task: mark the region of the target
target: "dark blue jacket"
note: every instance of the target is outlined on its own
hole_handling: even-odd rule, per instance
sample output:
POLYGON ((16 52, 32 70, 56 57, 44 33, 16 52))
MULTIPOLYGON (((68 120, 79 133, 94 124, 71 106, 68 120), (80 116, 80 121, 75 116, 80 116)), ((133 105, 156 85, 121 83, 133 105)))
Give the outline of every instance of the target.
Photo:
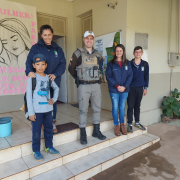
POLYGON ((115 64, 112 63, 112 59, 107 65, 106 73, 106 77, 108 84, 109 92, 112 93, 116 93, 120 94, 121 92, 118 91, 116 87, 118 85, 126 87, 125 91, 123 92, 129 92, 130 88, 130 85, 133 77, 133 73, 132 71, 130 62, 127 59, 127 66, 122 65, 122 70, 119 65, 115 60, 115 64))
POLYGON ((136 87, 144 87, 146 89, 148 87, 149 81, 149 66, 147 62, 142 60, 141 61, 141 62, 137 67, 134 63, 134 59, 132 59, 131 66, 133 73, 133 78, 131 84, 131 86, 136 87), (144 67, 145 65, 146 62, 146 67, 144 67))
POLYGON ((27 76, 29 73, 30 72, 35 72, 35 70, 32 65, 33 61, 33 56, 37 54, 44 54, 47 60, 47 67, 45 71, 46 74, 53 74, 56 76, 55 81, 59 88, 60 84, 61 78, 61 75, 65 72, 66 66, 66 61, 64 56, 64 52, 63 52, 61 47, 60 47, 54 42, 52 42, 52 48, 50 49, 48 49, 45 45, 43 40, 39 40, 36 44, 32 46, 27 58, 26 65, 26 69, 25 71, 27 76))

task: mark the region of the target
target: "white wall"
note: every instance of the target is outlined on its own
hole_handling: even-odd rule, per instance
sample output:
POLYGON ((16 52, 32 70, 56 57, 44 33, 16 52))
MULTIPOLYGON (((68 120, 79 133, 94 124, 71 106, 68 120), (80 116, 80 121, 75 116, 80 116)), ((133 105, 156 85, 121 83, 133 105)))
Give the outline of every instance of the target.
MULTIPOLYGON (((149 34, 148 50, 147 50, 150 67, 150 74, 157 73, 165 73, 171 70, 168 65, 168 37, 169 15, 169 10, 170 0, 129 0, 127 2, 127 33, 126 37, 127 51, 127 57, 132 60, 133 54, 135 36, 135 32, 145 33, 149 34)), ((171 51, 175 52, 177 46, 176 41, 177 37, 176 28, 176 20, 175 16, 176 12, 176 3, 175 5, 176 0, 173 0, 173 10, 172 23, 171 28, 172 26, 171 47, 171 51)), ((180 66, 174 69, 175 72, 180 72, 180 66)))
MULTIPOLYGON (((148 92, 147 96, 143 98, 141 108, 141 119, 143 123, 147 125, 160 120, 161 109, 158 108, 161 106, 163 96, 169 95, 170 91, 170 73, 171 69, 168 65, 168 38, 169 16, 169 12, 170 0, 127 0, 127 24, 126 45, 127 59, 133 59, 133 54, 135 36, 135 32, 146 33, 150 36, 149 37, 148 50, 146 50, 148 54, 148 58, 150 69, 150 78, 148 92)), ((176 22, 177 18, 175 17, 176 13, 176 0, 173 0, 173 4, 172 11, 173 11, 171 27, 172 30, 171 35, 171 51, 177 51, 177 37, 176 22)), ((173 75, 173 88, 178 87, 180 88, 179 81, 177 77, 180 75, 180 67, 175 67, 173 75)))

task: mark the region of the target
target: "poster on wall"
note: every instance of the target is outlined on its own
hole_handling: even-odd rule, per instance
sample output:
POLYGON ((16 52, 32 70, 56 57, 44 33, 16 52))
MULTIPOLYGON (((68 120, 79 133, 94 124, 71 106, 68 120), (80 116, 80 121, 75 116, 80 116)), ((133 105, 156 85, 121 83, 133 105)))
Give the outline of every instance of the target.
POLYGON ((26 90, 27 80, 25 73, 25 64, 28 54, 30 50, 31 46, 37 42, 37 27, 36 8, 34 7, 21 4, 7 1, 3 0, 0 0, 0 96, 7 95, 11 95, 24 94, 26 90))
POLYGON ((116 32, 116 34, 114 36, 113 43, 109 46, 106 48, 106 52, 108 57, 108 62, 113 59, 114 53, 114 49, 117 44, 120 44, 120 31, 116 32))
POLYGON ((107 82, 105 74, 106 74, 107 63, 108 61, 108 56, 103 56, 103 65, 101 73, 101 82, 103 83, 107 82))
POLYGON ((102 56, 103 54, 103 39, 99 39, 95 40, 95 48, 102 56))
POLYGON ((121 35, 121 31, 119 31, 111 33, 101 36, 95 38, 95 47, 94 45, 95 49, 96 49, 100 52, 103 57, 103 67, 101 77, 101 82, 107 82, 106 79, 106 75, 105 77, 106 72, 107 64, 109 61, 113 59, 114 53, 114 47, 118 44, 120 44, 121 35))

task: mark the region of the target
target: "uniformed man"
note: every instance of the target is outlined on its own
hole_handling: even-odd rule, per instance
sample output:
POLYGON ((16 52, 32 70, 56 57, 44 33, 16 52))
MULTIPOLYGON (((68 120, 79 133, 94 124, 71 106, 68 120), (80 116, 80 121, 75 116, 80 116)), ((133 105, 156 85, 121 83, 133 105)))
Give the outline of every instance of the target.
POLYGON ((78 48, 73 54, 69 64, 69 68, 68 69, 73 78, 75 78, 75 81, 77 85, 78 98, 79 106, 79 118, 80 136, 80 140, 81 144, 87 144, 86 131, 87 115, 89 104, 89 99, 91 102, 91 106, 93 110, 93 121, 94 127, 92 136, 102 140, 106 139, 106 137, 101 133, 100 128, 100 122, 101 100, 101 96, 100 77, 101 73, 100 70, 102 69, 103 59, 101 55, 98 51, 93 48, 94 40, 94 33, 91 31, 86 31, 84 34, 83 43, 84 41, 84 47, 82 48, 78 48))

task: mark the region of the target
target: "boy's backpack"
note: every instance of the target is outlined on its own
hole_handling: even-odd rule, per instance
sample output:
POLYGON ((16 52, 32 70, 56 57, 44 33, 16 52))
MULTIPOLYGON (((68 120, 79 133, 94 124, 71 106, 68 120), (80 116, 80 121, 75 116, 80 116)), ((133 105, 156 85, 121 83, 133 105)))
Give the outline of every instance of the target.
MULTIPOLYGON (((27 101, 26 97, 26 93, 25 92, 24 99, 24 106, 25 116, 27 119, 27 120, 31 121, 29 118, 28 112, 27 101)), ((33 98, 33 94, 36 87, 36 78, 32 78, 32 96, 33 98)), ((49 87, 50 89, 51 85, 52 82, 49 78, 49 87)))
MULTIPOLYGON (((143 60, 144 68, 144 73, 146 70, 148 62, 147 64, 147 62, 143 60)), ((145 73, 144 74, 144 79, 146 80, 147 79, 145 73)), ((130 63, 131 61, 131 65, 132 67, 132 63, 133 63, 131 59, 130 63)))

